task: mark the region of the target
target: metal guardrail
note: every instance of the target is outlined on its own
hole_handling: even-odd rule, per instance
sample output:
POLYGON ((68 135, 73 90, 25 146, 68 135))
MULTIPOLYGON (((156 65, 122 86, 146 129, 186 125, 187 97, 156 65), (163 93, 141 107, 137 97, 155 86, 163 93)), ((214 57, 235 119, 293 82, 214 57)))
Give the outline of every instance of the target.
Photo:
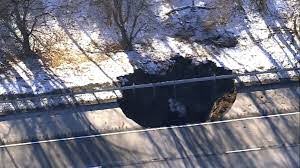
POLYGON ((216 80, 229 79, 235 79, 239 77, 246 76, 253 76, 257 75, 273 73, 286 72, 295 71, 299 71, 298 73, 300 74, 300 67, 298 68, 294 68, 276 69, 260 72, 252 72, 241 74, 224 75, 195 78, 178 80, 168 81, 153 83, 135 85, 119 87, 115 87, 99 89, 90 91, 74 92, 57 94, 45 95, 40 95, 29 97, 13 99, 14 100, 6 100, 0 101, 0 103, 3 103, 15 101, 20 101, 38 99, 42 99, 52 97, 70 96, 75 95, 92 94, 102 92, 110 92, 117 91, 130 90, 148 88, 158 87, 167 86, 181 85, 183 84, 194 83, 199 82, 216 80))

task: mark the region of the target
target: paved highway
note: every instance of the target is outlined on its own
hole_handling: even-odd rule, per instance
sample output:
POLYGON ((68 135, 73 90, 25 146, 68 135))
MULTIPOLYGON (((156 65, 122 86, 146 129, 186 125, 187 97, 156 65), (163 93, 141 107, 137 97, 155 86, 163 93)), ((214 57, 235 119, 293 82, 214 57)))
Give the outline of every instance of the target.
POLYGON ((4 145, 0 146, 0 167, 93 167, 97 166, 108 167, 116 167, 120 166, 129 167, 215 167, 299 167, 300 163, 299 159, 300 153, 299 146, 300 142, 300 112, 282 114, 233 120, 175 127, 143 130, 88 136, 32 142, 17 144, 4 145))
MULTIPOLYGON (((16 115, 0 116, 0 142, 11 143, 28 141, 34 139, 44 140, 45 139, 51 139, 59 137, 66 137, 84 135, 88 135, 98 133, 116 132, 130 130, 143 129, 140 125, 126 116, 116 103, 109 103, 105 104, 102 104, 90 106, 78 106, 71 108, 66 108, 47 110, 39 110, 35 112, 23 113, 16 115)), ((256 116, 278 114, 300 111, 299 107, 300 97, 300 90, 299 83, 289 83, 287 84, 274 84, 261 86, 241 88, 234 103, 229 111, 225 114, 224 119, 229 119, 251 117, 256 116)))

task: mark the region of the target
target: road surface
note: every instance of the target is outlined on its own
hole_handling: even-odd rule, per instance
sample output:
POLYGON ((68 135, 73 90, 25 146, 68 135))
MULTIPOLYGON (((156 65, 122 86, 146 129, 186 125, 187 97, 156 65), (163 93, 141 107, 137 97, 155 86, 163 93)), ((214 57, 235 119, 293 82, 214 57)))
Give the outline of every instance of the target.
MULTIPOLYGON (((117 103, 110 103, 106 104, 103 104, 91 106, 81 106, 70 108, 66 108, 50 110, 42 110, 37 112, 18 114, 19 115, 0 116, 0 141, 7 143, 11 143, 28 141, 34 139, 38 139, 40 140, 83 135, 99 133, 115 132, 140 129, 143 129, 139 124, 127 117, 119 107, 117 103)), ((230 119, 266 115, 279 114, 300 111, 300 88, 298 83, 290 83, 286 84, 276 84, 243 88, 238 90, 237 98, 229 111, 225 114, 224 119, 230 119)))
POLYGON ((56 139, 48 141, 39 141, 26 143, 5 145, 0 146, 0 167, 93 167, 97 166, 102 167, 177 167, 283 167, 300 167, 300 152, 299 148, 300 140, 300 112, 293 112, 295 113, 280 114, 250 118, 192 125, 134 131, 89 136, 77 137, 62 139, 56 139))

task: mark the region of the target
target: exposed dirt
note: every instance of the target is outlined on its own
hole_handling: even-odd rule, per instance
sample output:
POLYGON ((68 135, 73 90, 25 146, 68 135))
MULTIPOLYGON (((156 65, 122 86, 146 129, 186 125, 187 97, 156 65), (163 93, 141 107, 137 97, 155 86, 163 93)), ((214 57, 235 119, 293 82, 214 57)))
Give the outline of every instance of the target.
POLYGON ((233 92, 227 93, 222 97, 217 100, 214 104, 213 109, 212 107, 210 118, 209 116, 209 121, 214 121, 221 120, 226 113, 232 106, 236 99, 236 97, 237 93, 235 89, 233 92))
MULTIPOLYGON (((223 79, 225 80, 209 81, 177 85, 178 86, 167 86, 143 89, 127 90, 122 92, 124 97, 118 100, 120 106, 127 117, 132 119, 139 124, 145 127, 157 127, 173 125, 178 125, 190 123, 196 123, 219 119, 226 110, 231 106, 235 99, 234 81, 230 79, 223 79)), ((162 75, 150 75, 145 73, 139 69, 132 74, 120 77, 121 85, 125 86, 166 81, 210 76, 217 75, 225 75, 232 74, 232 70, 227 70, 223 68, 217 67, 215 63, 211 62, 195 64, 191 59, 178 56, 173 58, 174 64, 170 66, 168 70, 162 75)))
POLYGON ((236 47, 238 45, 238 41, 236 37, 232 36, 223 36, 219 35, 219 36, 212 37, 202 40, 196 40, 195 42, 199 43, 200 44, 209 45, 213 45, 220 48, 229 48, 236 47))

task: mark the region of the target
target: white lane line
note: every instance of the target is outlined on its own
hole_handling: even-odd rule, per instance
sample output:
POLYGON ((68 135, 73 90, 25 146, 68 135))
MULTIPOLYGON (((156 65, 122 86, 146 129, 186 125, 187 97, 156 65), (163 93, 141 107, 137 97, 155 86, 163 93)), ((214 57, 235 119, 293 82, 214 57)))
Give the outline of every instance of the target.
POLYGON ((234 119, 221 121, 211 122, 196 124, 192 124, 179 126, 163 127, 158 128, 154 128, 139 130, 127 131, 111 133, 97 134, 93 135, 81 136, 65 138, 61 138, 48 140, 44 140, 28 142, 12 144, 2 145, 0 145, 0 148, 13 147, 19 146, 30 145, 45 143, 57 142, 62 141, 66 141, 79 139, 83 139, 100 137, 116 135, 128 134, 133 133, 140 133, 152 131, 156 131, 170 129, 184 128, 200 126, 207 125, 219 124, 224 123, 228 123, 233 122, 250 120, 259 119, 266 119, 274 117, 278 117, 294 115, 300 114, 300 112, 292 112, 294 113, 289 113, 270 115, 266 116, 252 117, 238 119, 234 119))
POLYGON ((118 165, 118 167, 126 166, 130 166, 139 165, 145 164, 153 162, 165 162, 169 160, 178 160, 190 158, 197 158, 211 156, 218 156, 226 154, 239 153, 255 151, 266 150, 280 148, 287 148, 300 146, 300 144, 296 144, 294 145, 276 147, 278 146, 272 146, 261 148, 255 148, 239 150, 223 152, 222 153, 206 154, 196 154, 188 155, 180 157, 172 157, 160 158, 148 160, 142 160, 138 162, 126 163, 125 165, 123 161, 117 161, 106 163, 102 163, 103 167, 114 167, 111 165, 118 165))
POLYGON ((238 153, 245 152, 254 151, 258 151, 263 149, 261 148, 251 148, 249 149, 236 150, 230 151, 225 152, 225 154, 238 153))
POLYGON ((238 153, 239 153, 254 151, 267 150, 273 148, 273 149, 278 148, 286 148, 295 147, 299 146, 300 148, 300 144, 290 144, 288 145, 277 145, 265 147, 251 148, 247 149, 235 150, 230 151, 226 151, 225 154, 238 153))

